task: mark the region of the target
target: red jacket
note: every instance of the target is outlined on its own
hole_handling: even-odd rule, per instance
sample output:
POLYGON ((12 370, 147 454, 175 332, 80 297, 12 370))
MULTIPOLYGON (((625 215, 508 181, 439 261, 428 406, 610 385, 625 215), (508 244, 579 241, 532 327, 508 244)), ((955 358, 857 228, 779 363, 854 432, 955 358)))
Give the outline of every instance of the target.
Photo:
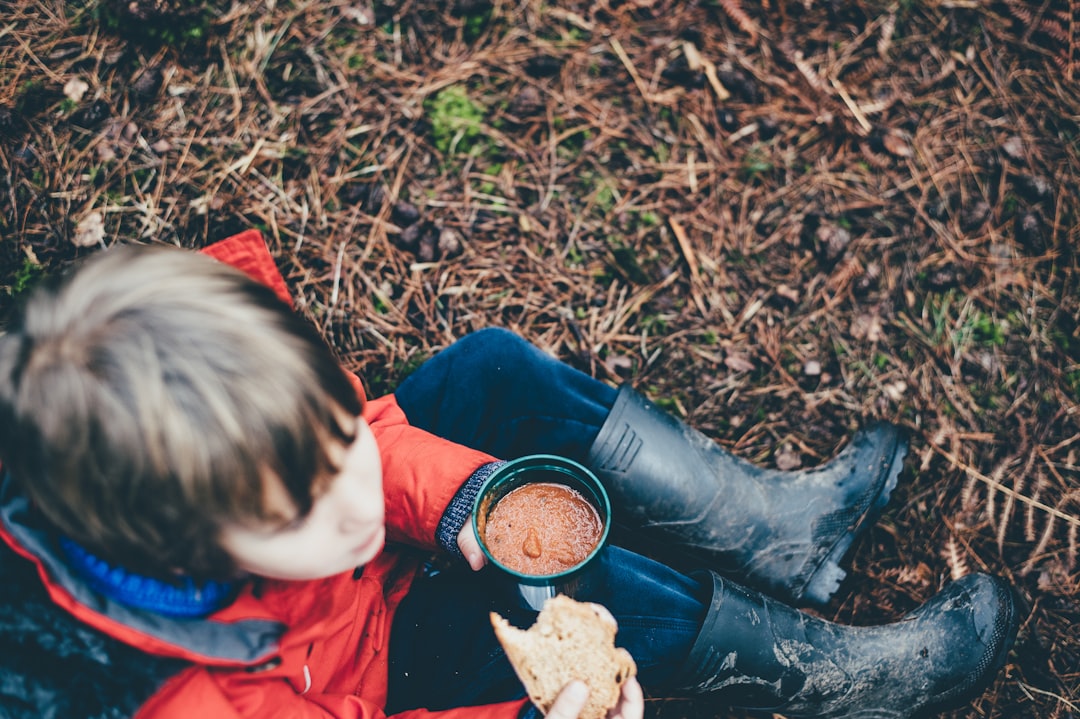
MULTIPOLYGON (((451 498, 471 473, 494 458, 411 427, 392 395, 368 401, 363 414, 375 434, 383 464, 388 545, 355 579, 352 573, 306 582, 263 581, 256 596, 248 586, 232 604, 199 621, 139 616, 85 591, 34 541, 33 531, 0 522, 0 535, 17 552, 34 562, 52 600, 86 624, 150 653, 192 661, 194 665, 169 680, 141 709, 135 719, 238 719, 245 716, 272 719, 378 718, 384 715, 388 670, 388 637, 394 612, 417 572, 420 562, 435 548, 435 530, 451 498)), ((287 302, 288 290, 259 233, 251 230, 208 247, 206 252, 271 286, 287 302)), ((448 719, 458 716, 505 719, 518 715, 525 700, 437 712, 448 719)), ((418 717, 432 713, 417 709, 397 716, 418 717)), ((358 393, 364 394, 360 381, 354 377, 358 393)))

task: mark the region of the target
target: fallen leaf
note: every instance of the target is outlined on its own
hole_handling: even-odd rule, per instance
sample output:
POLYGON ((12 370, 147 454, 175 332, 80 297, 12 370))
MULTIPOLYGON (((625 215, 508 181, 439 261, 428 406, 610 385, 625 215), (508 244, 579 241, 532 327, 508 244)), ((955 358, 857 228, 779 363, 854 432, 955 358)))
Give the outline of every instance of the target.
POLYGON ((801 458, 790 442, 785 442, 776 453, 774 458, 777 468, 783 471, 790 471, 801 467, 801 458))
POLYGON ((1016 160, 1023 160, 1025 153, 1024 141, 1019 136, 1013 135, 1006 139, 1001 146, 1002 151, 1010 158, 1016 160))
POLYGON ((903 398, 908 388, 907 382, 901 381, 897 381, 883 386, 884 393, 888 398, 894 402, 900 402, 903 398))
POLYGON ((63 88, 64 95, 70 100, 76 103, 80 102, 89 89, 90 85, 80 78, 72 78, 66 82, 63 88))
POLYGON ((798 303, 800 296, 799 291, 790 287, 785 284, 778 284, 775 290, 778 295, 794 303, 798 303))
POLYGON ((375 10, 369 2, 366 6, 353 7, 347 6, 341 9, 342 15, 354 21, 358 24, 364 26, 369 26, 375 23, 375 10))
POLYGON ((747 358, 743 355, 739 354, 730 354, 725 357, 724 362, 727 367, 735 372, 750 371, 754 369, 755 365, 747 358))
POLYGON ((614 375, 622 377, 626 377, 630 375, 633 369, 633 361, 631 357, 621 354, 611 354, 604 360, 604 364, 609 371, 614 375))
POLYGON ((896 27, 897 16, 895 12, 891 12, 882 24, 880 36, 876 48, 879 55, 887 60, 889 51, 892 46, 892 40, 896 27))
POLYGON ((452 257, 461 253, 463 245, 460 233, 450 228, 443 228, 439 234, 437 244, 441 257, 452 257))
POLYGON ((833 224, 822 224, 815 232, 816 245, 823 256, 830 262, 837 260, 843 253, 852 240, 852 234, 844 228, 833 224))
POLYGON ((72 243, 78 247, 90 247, 102 245, 105 236, 103 215, 97 211, 92 211, 81 219, 76 226, 74 234, 71 239, 72 243))
POLYGON ((898 157, 912 157, 913 151, 907 138, 901 133, 895 130, 891 130, 883 136, 882 141, 884 148, 891 154, 898 157))
POLYGON ((870 342, 878 342, 883 338, 884 334, 880 317, 875 314, 870 314, 864 313, 855 317, 851 325, 850 332, 855 339, 866 340, 870 342))

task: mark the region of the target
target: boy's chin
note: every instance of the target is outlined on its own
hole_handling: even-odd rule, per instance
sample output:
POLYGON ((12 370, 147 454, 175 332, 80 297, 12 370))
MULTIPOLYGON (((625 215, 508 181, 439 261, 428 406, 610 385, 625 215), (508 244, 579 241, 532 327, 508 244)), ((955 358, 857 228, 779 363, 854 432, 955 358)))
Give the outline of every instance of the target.
POLYGON ((311 567, 293 572, 282 572, 278 573, 266 572, 259 574, 265 579, 286 582, 295 582, 316 581, 331 578, 346 573, 353 573, 371 560, 352 562, 343 560, 333 565, 327 565, 320 567, 311 567))
POLYGON ((321 557, 321 561, 302 564, 291 563, 287 565, 252 567, 248 568, 251 574, 268 579, 282 581, 311 581, 324 579, 348 572, 352 572, 372 561, 383 551, 385 544, 385 529, 381 528, 366 541, 352 548, 338 549, 339 553, 333 557, 321 557))
POLYGON ((378 532, 368 541, 358 546, 352 550, 350 559, 354 563, 352 568, 366 564, 371 561, 383 551, 385 543, 385 528, 380 528, 378 532))
POLYGON ((352 572, 374 560, 383 550, 385 545, 385 529, 380 529, 378 533, 374 535, 367 541, 349 550, 334 567, 327 567, 325 571, 312 573, 318 575, 304 578, 312 580, 322 579, 346 572, 352 572))

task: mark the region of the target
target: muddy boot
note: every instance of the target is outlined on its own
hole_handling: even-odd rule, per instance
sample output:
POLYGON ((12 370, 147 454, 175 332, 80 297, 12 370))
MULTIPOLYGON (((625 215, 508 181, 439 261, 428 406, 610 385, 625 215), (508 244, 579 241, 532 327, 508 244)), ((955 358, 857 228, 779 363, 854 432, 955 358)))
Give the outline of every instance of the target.
POLYGON ((1012 590, 1002 579, 985 575, 969 575, 953 583, 896 623, 875 627, 844 627, 809 615, 713 575, 713 596, 703 626, 681 675, 690 694, 706 693, 726 706, 773 711, 788 717, 858 717, 868 719, 903 719, 926 716, 966 702, 982 691, 1002 667, 1017 632, 1019 619, 1012 590))
POLYGON ((857 536, 876 521, 897 481, 908 445, 896 426, 880 424, 858 433, 848 446, 829 463, 814 469, 788 472, 760 468, 723 450, 718 444, 663 411, 629 386, 623 386, 589 453, 588 464, 604 483, 613 501, 617 522, 633 529, 647 529, 649 537, 710 556, 712 568, 734 575, 742 582, 796 604, 825 604, 846 574, 838 565, 857 536))

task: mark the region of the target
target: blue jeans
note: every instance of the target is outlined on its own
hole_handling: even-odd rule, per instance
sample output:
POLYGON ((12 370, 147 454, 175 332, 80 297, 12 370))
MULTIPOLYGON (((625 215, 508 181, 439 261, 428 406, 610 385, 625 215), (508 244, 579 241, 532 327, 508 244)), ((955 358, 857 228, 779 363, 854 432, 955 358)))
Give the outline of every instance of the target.
POLYGON ((507 330, 492 327, 469 334, 424 363, 400 385, 394 395, 412 424, 439 436, 506 460, 527 454, 548 453, 583 461, 616 398, 616 390, 556 359, 507 330))
MULTIPOLYGON (((420 366, 394 394, 411 424, 448 439, 505 459, 533 453, 552 453, 583 461, 615 398, 617 391, 557 360, 507 330, 487 329, 466 336, 420 366)), ((455 568, 418 579, 397 611, 391 635, 388 713, 422 707, 435 710, 515 699, 526 696, 490 627, 489 612, 496 611, 521 628, 533 624, 535 613, 522 607, 512 582, 490 568, 476 574, 467 568, 455 568)), ((629 650, 639 667, 639 679, 648 692, 676 688, 680 669, 699 631, 709 597, 703 584, 658 562, 611 545, 602 554, 585 593, 577 598, 606 605, 620 625, 615 643, 629 650)))

